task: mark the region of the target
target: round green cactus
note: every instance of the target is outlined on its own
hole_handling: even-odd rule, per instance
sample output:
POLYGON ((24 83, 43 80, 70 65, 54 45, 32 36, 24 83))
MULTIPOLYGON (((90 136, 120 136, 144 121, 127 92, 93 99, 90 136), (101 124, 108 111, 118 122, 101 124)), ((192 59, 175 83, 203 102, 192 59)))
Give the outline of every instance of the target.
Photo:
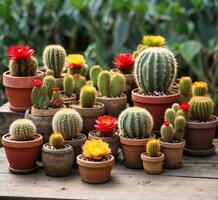
POLYGON ((126 109, 119 115, 118 122, 120 132, 124 137, 129 138, 134 138, 139 139, 146 138, 151 132, 153 128, 153 118, 151 114, 145 109, 138 107, 131 107, 126 109))
POLYGON ((161 127, 161 132, 160 130, 161 136, 162 141, 166 142, 170 142, 169 143, 173 141, 174 137, 174 132, 173 125, 171 124, 167 121, 165 121, 163 125, 161 127))
POLYGON ((49 143, 53 148, 58 149, 62 148, 64 144, 64 139, 62 135, 63 134, 58 133, 54 133, 50 135, 49 139, 49 143))
POLYGON ((98 77, 99 75, 102 70, 101 66, 99 65, 93 65, 90 70, 90 71, 89 75, 94 87, 97 88, 98 88, 98 77))
POLYGON ((53 76, 54 78, 54 71, 50 69, 46 69, 45 76, 53 76))
POLYGON ((180 80, 179 85, 180 93, 184 101, 185 100, 187 100, 182 102, 188 102, 190 99, 192 95, 192 82, 191 78, 186 76, 187 77, 182 77, 180 80))
POLYGON ((36 127, 32 121, 28 119, 17 119, 10 125, 9 132, 11 135, 11 139, 17 141, 24 141, 33 140, 35 137, 36 131, 36 127))
POLYGON ((171 122, 169 123, 174 124, 174 121, 176 116, 176 112, 173 110, 175 109, 169 108, 165 111, 165 114, 164 118, 165 120, 171 122))
POLYGON ((111 80, 111 76, 109 71, 103 70, 105 71, 100 72, 99 76, 98 77, 98 85, 99 91, 102 97, 103 96, 110 97, 110 88, 111 80))
POLYGON ((52 123, 53 131, 56 132, 61 133, 66 141, 67 140, 74 138, 81 133, 82 128, 83 124, 82 119, 79 113, 73 109, 69 108, 64 108, 59 111, 54 115, 52 123))
POLYGON ((126 83, 125 78, 123 74, 116 72, 118 73, 113 73, 111 77, 111 88, 110 86, 111 97, 120 97, 123 92, 125 89, 126 83))
POLYGON ((73 92, 76 93, 77 97, 81 96, 80 95, 80 91, 82 87, 86 84, 86 78, 82 76, 79 74, 75 74, 73 77, 73 85, 74 89, 73 87, 73 92))
POLYGON ((94 105, 96 97, 96 92, 97 94, 95 87, 94 87, 90 85, 86 85, 81 89, 80 96, 80 105, 85 108, 92 108, 94 105))
POLYGON ((180 105, 178 103, 174 103, 172 106, 172 109, 176 112, 180 109, 180 105))
POLYGON ((200 82, 196 82, 194 83, 192 89, 193 87, 193 92, 194 96, 205 96, 207 92, 208 88, 207 84, 205 82, 199 81, 200 82))
POLYGON ((146 147, 146 153, 147 153, 149 157, 157 157, 159 156, 160 148, 160 144, 158 140, 156 139, 150 139, 147 144, 146 147))
POLYGON ((53 94, 53 89, 55 85, 55 78, 53 76, 50 75, 46 76, 43 80, 43 86, 44 84, 47 88, 47 92, 48 92, 49 99, 51 99, 53 94))
POLYGON ((64 93, 67 97, 71 97, 72 96, 74 87, 73 82, 73 76, 71 75, 67 75, 69 74, 65 75, 64 80, 64 84, 63 82, 64 88, 64 93))

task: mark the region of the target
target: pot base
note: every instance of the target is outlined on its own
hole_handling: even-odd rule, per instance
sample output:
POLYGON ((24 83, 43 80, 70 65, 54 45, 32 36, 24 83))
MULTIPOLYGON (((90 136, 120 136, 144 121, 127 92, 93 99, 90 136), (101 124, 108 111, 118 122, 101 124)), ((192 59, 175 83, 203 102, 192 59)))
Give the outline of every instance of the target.
POLYGON ((170 166, 166 164, 164 164, 164 168, 167 169, 178 169, 183 167, 183 165, 181 161, 180 163, 174 166, 170 166))
POLYGON ((9 107, 11 111, 18 112, 22 112, 26 111, 29 107, 14 107, 9 104, 9 107))
POLYGON ((9 171, 15 174, 29 174, 37 170, 38 168, 36 165, 34 168, 23 170, 15 169, 9 166, 8 167, 9 171))
POLYGON ((212 145, 212 148, 207 150, 193 150, 186 148, 184 148, 184 151, 185 155, 197 157, 200 157, 212 155, 215 153, 216 149, 215 145, 212 145))

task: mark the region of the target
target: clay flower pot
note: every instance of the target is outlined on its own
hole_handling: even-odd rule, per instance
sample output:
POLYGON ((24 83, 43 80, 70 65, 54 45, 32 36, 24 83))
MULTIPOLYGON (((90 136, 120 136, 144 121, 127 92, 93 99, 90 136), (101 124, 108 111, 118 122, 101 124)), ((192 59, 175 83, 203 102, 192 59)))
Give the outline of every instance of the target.
POLYGON ((73 149, 70 145, 66 144, 65 143, 64 148, 58 149, 52 149, 50 145, 47 143, 43 145, 42 152, 42 159, 45 170, 45 173, 50 176, 62 177, 65 176, 70 175, 72 172, 72 168, 75 158, 73 149))
POLYGON ((96 99, 96 101, 103 103, 105 107, 105 113, 106 115, 110 115, 114 117, 118 117, 121 112, 126 108, 127 100, 127 96, 124 94, 122 94, 121 97, 112 98, 106 97, 99 97, 99 95, 96 99))
POLYGON ((183 152, 185 144, 185 140, 179 143, 172 143, 164 142, 160 139, 159 139, 161 147, 161 152, 164 153, 165 156, 164 165, 165 168, 173 169, 180 168, 182 165, 182 160, 183 152))
POLYGON ((116 159, 118 156, 118 151, 120 144, 119 146, 120 142, 119 144, 119 138, 118 134, 115 133, 113 136, 107 137, 99 137, 96 135, 97 131, 96 130, 94 131, 89 132, 88 137, 89 140, 96 139, 100 139, 105 142, 109 144, 109 148, 111 149, 111 153, 116 159))
POLYGON ((7 134, 2 137, 2 143, 5 148, 5 152, 9 163, 9 170, 14 173, 23 174, 30 173, 36 170, 37 169, 36 164, 37 159, 43 142, 43 137, 39 134, 35 134, 35 138, 34 140, 26 141, 15 141, 10 139, 10 134, 7 134))
POLYGON ((70 97, 66 97, 64 94, 64 92, 61 92, 61 99, 62 99, 65 106, 68 107, 76 101, 76 94, 72 94, 72 96, 70 97))
POLYGON ((216 132, 216 128, 218 125, 218 117, 214 116, 212 116, 212 120, 211 120, 207 122, 194 122, 188 121, 186 124, 186 130, 184 139, 186 140, 186 145, 184 150, 185 154, 193 156, 207 156, 212 154, 215 153, 216 148, 213 144, 213 140, 216 132))
POLYGON ((32 104, 31 99, 31 94, 33 86, 33 83, 35 79, 39 79, 42 80, 44 76, 42 71, 37 71, 37 75, 36 76, 22 77, 11 76, 9 71, 8 71, 3 74, 3 83, 5 87, 6 92, 9 103, 9 106, 12 111, 16 111, 21 112, 26 110, 26 109, 30 108, 32 104))
POLYGON ((120 141, 122 149, 123 157, 125 166, 130 167, 128 168, 138 169, 143 168, 143 163, 141 159, 141 154, 145 151, 147 143, 151 138, 155 138, 155 135, 151 135, 149 138, 141 139, 130 139, 126 138, 121 135, 120 136, 120 141))
POLYGON ((112 167, 114 164, 114 159, 113 155, 109 155, 109 158, 105 161, 90 161, 86 160, 83 158, 83 154, 77 156, 77 163, 79 167, 79 172, 81 177, 83 181, 90 183, 99 183, 106 182, 110 177, 112 167))
POLYGON ((61 109, 65 107, 58 108, 54 108, 42 109, 37 109, 33 107, 35 106, 32 106, 31 109, 31 114, 34 116, 44 117, 51 116, 55 116, 53 115, 61 109))
POLYGON ((176 93, 171 95, 161 96, 146 96, 139 93, 139 89, 137 88, 132 91, 132 97, 134 104, 134 106, 145 108, 150 112, 153 117, 154 121, 154 126, 153 130, 156 132, 160 130, 160 128, 163 123, 165 110, 170 107, 171 107, 173 103, 177 102, 179 98, 179 92, 176 93))
POLYGON ((141 154, 141 158, 143 162, 144 171, 149 174, 158 174, 162 173, 163 169, 163 162, 165 157, 163 153, 160 152, 160 155, 157 157, 149 157, 146 152, 145 152, 141 154))
POLYGON ((95 102, 93 108, 84 108, 80 106, 78 100, 76 103, 71 105, 70 107, 76 110, 81 116, 83 120, 83 127, 82 132, 88 135, 89 132, 95 129, 94 124, 95 126, 95 121, 97 117, 103 115, 105 112, 105 108, 104 104, 103 104, 99 102, 95 102))

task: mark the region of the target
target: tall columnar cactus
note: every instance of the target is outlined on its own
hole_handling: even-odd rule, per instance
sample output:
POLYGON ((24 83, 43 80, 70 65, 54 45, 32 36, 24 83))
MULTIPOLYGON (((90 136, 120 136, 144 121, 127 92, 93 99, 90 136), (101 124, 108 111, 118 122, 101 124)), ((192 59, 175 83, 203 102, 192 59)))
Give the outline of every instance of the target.
POLYGON ((90 85, 86 85, 81 89, 80 96, 80 105, 85 108, 92 108, 95 102, 96 96, 96 92, 97 94, 95 87, 94 87, 90 85))
POLYGON ((74 88, 73 89, 74 93, 76 93, 77 97, 79 97, 81 88, 86 84, 86 78, 82 76, 79 74, 75 74, 73 77, 73 84, 74 88))
POLYGON ((59 111, 54 115, 52 123, 53 131, 56 132, 61 133, 66 141, 67 140, 74 138, 80 134, 82 129, 83 124, 82 119, 79 113, 73 109, 69 108, 64 108, 59 111))
POLYGON ((180 80, 179 85, 180 93, 180 97, 179 101, 182 102, 187 102, 191 99, 192 95, 192 82, 191 78, 186 76, 187 77, 182 77, 180 80))
POLYGON ((64 48, 60 45, 48 45, 44 50, 43 55, 43 59, 44 63, 48 69, 50 69, 54 71, 54 76, 55 78, 59 78, 61 77, 61 73, 63 69, 65 63, 66 53, 64 48))
POLYGON ((150 139, 147 144, 146 147, 146 153, 147 153, 149 157, 158 157, 160 150, 160 144, 158 140, 156 139, 150 139))
POLYGON ((105 70, 106 71, 103 71, 99 74, 98 79, 98 88, 101 95, 102 96, 104 96, 109 97, 110 95, 110 88, 111 80, 111 76, 110 72, 109 72, 105 70))
POLYGON ((62 135, 63 134, 57 133, 52 133, 49 138, 49 143, 53 148, 58 149, 62 148, 64 144, 64 139, 62 135))
POLYGON ((49 99, 51 99, 53 94, 53 89, 55 85, 55 78, 53 76, 50 75, 46 76, 43 80, 43 86, 44 84, 47 88, 47 92, 48 92, 49 99))
POLYGON ((71 97, 72 96, 74 87, 73 86, 73 79, 72 75, 67 75, 69 74, 65 75, 64 80, 64 84, 63 82, 64 86, 64 93, 67 97, 71 97))
POLYGON ((99 65, 93 65, 90 70, 90 71, 89 75, 94 87, 97 88, 98 88, 98 77, 99 75, 102 70, 101 66, 99 65))
POLYGON ((47 85, 43 85, 40 87, 35 87, 32 89, 32 93, 31 95, 32 101, 34 108, 39 109, 47 109, 49 105, 49 101, 48 90, 46 86, 47 85))
POLYGON ((111 75, 111 86, 110 84, 111 88, 110 86, 111 97, 120 97, 120 96, 123 92, 125 90, 125 86, 126 84, 124 75, 120 73, 115 73, 111 75))
POLYGON ((165 121, 163 125, 162 124, 160 132, 161 134, 161 139, 165 142, 169 142, 169 143, 173 141, 174 136, 174 132, 173 125, 171 124, 167 121, 165 121))
POLYGON ((10 125, 9 132, 11 135, 11 139, 17 141, 24 141, 33 140, 35 138, 36 128, 36 127, 32 121, 28 119, 17 119, 10 125))
POLYGON ((209 96, 195 96, 191 99, 190 104, 190 108, 191 118, 192 120, 196 120, 201 122, 202 121, 209 121, 213 113, 214 109, 214 104, 212 100, 209 96))
POLYGON ((151 132, 153 128, 153 118, 149 112, 145 109, 137 107, 132 107, 124 110, 120 115, 118 119, 118 121, 119 129, 122 135, 127 138, 134 138, 139 139, 146 138, 151 132))
POLYGON ((165 120, 171 122, 169 123, 174 124, 175 116, 176 118, 176 113, 172 108, 168 108, 165 112, 164 120, 165 118, 165 120))
POLYGON ((199 81, 201 82, 196 82, 194 83, 192 89, 193 87, 193 95, 196 96, 205 96, 207 92, 208 88, 207 84, 204 82, 199 81))
POLYGON ((175 129, 175 133, 174 136, 175 140, 180 141, 183 139, 185 130, 186 122, 185 118, 182 116, 178 116, 175 118, 174 125, 175 129))

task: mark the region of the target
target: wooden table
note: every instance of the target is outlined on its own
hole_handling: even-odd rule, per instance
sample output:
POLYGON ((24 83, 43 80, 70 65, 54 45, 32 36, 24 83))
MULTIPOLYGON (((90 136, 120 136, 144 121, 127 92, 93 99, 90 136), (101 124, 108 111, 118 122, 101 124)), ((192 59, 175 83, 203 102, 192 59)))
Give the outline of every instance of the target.
MULTIPOLYGON (((183 168, 174 170, 165 170, 163 174, 159 175, 146 175, 143 170, 132 170, 127 168, 123 165, 121 160, 118 160, 112 171, 112 176, 109 182, 102 184, 88 184, 80 180, 77 168, 73 172, 71 176, 63 178, 56 178, 45 176, 43 169, 39 169, 36 173, 28 175, 17 175, 9 173, 7 166, 8 164, 4 153, 4 149, 0 147, 0 200, 10 200, 14 199, 23 200, 63 199, 92 199, 133 200, 183 200, 218 200, 218 149, 215 155, 203 158, 184 157, 183 168)), ((218 148, 218 138, 214 141, 218 148)))

